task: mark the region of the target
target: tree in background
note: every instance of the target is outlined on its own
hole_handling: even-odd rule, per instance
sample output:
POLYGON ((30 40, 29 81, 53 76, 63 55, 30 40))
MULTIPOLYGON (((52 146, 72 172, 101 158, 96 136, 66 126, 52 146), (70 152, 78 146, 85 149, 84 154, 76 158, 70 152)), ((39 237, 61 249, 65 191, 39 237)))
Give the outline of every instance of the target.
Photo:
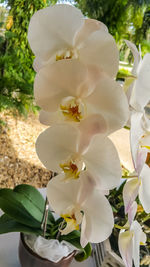
MULTIPOLYGON (((34 72, 32 68, 33 60, 33 55, 28 44, 27 37, 28 26, 30 19, 35 12, 40 9, 45 7, 49 4, 56 1, 34 0, 9 0, 6 2, 9 13, 5 22, 5 29, 3 25, 4 34, 0 34, 0 110, 11 108, 14 112, 18 112, 25 115, 27 114, 29 110, 35 110, 35 107, 33 103, 33 88, 34 72)), ((1 28, 3 24, 1 20, 1 28)))
POLYGON ((82 11, 86 16, 99 20, 105 23, 109 29, 110 33, 114 36, 118 44, 120 49, 124 51, 124 46, 122 40, 124 39, 128 39, 134 42, 136 45, 143 44, 149 49, 149 44, 145 42, 148 32, 150 28, 150 0, 106 0, 108 1, 102 0, 76 0, 76 4, 82 11))

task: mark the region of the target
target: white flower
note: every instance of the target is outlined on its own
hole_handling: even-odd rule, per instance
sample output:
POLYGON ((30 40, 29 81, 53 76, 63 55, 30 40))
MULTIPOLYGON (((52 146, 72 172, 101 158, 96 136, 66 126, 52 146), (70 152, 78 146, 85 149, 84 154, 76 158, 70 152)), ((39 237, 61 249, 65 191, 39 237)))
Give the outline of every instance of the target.
POLYGON ((105 125, 106 130, 105 133, 107 135, 118 129, 123 127, 128 118, 128 105, 126 96, 120 85, 111 78, 105 73, 95 66, 92 65, 86 66, 76 59, 69 61, 59 61, 53 64, 48 64, 37 73, 34 84, 34 93, 36 102, 42 109, 40 116, 40 121, 47 125, 51 125, 55 123, 64 121, 69 122, 80 122, 87 118, 90 115, 95 114, 99 114, 100 119, 105 125))
POLYGON ((78 58, 82 62, 86 64, 95 64, 102 68, 108 74, 114 78, 118 70, 119 61, 119 57, 117 47, 115 42, 112 36, 108 32, 107 27, 102 23, 98 21, 89 19, 85 19, 83 15, 80 10, 70 5, 61 4, 59 5, 55 5, 36 12, 31 19, 29 26, 28 34, 28 38, 31 48, 36 56, 34 64, 35 70, 39 70, 43 66, 49 62, 53 62, 57 60, 66 59, 68 60, 78 58))
POLYGON ((139 176, 139 177, 132 178, 128 180, 127 181, 124 187, 123 192, 123 196, 125 208, 125 213, 128 213, 130 208, 137 196, 138 194, 141 203, 145 211, 145 212, 150 213, 150 189, 149 191, 150 185, 150 169, 148 165, 146 164, 145 163, 139 176))
POLYGON ((135 267, 139 267, 139 250, 140 244, 143 245, 145 245, 146 240, 146 236, 144 232, 142 230, 141 225, 135 220, 134 222, 134 218, 136 211, 137 207, 137 203, 135 202, 130 206, 129 215, 129 221, 124 227, 128 229, 126 230, 121 230, 119 234, 119 241, 118 239, 119 250, 120 252, 126 267, 132 267, 132 260, 134 261, 134 265, 135 267))
POLYGON ((135 61, 132 73, 137 77, 133 84, 129 89, 130 91, 130 97, 129 101, 132 109, 131 115, 131 119, 130 140, 132 157, 135 170, 134 178, 128 181, 125 186, 123 193, 125 205, 125 212, 127 213, 138 194, 142 205, 144 209, 148 214, 150 211, 150 204, 149 206, 150 198, 150 191, 147 189, 150 185, 149 179, 150 173, 148 158, 150 150, 150 121, 147 116, 145 112, 145 108, 150 99, 150 54, 146 54, 143 59, 141 57, 135 45, 128 41, 127 40, 127 44, 130 48, 134 56, 135 61))
POLYGON ((119 185, 120 180, 121 176, 121 170, 120 163, 117 152, 112 142, 106 137, 101 136, 101 134, 98 134, 89 139, 90 129, 84 128, 88 131, 81 135, 79 129, 72 126, 68 124, 59 124, 51 127, 47 129, 42 133, 39 136, 36 143, 36 151, 39 158, 46 168, 55 172, 60 173, 65 173, 65 180, 75 179, 79 179, 80 175, 85 169, 92 174, 92 178, 95 183, 99 187, 104 190, 108 190, 113 188, 119 185))
POLYGON ((81 238, 80 240, 82 247, 85 247, 88 242, 98 243, 103 241, 108 238, 112 231, 113 225, 114 225, 112 209, 108 201, 101 191, 95 188, 90 184, 88 180, 92 181, 91 180, 90 176, 86 171, 81 174, 82 175, 82 179, 75 181, 73 180, 69 183, 64 183, 62 182, 64 174, 61 174, 55 177, 48 183, 47 190, 47 195, 50 205, 56 213, 63 217, 67 224, 66 228, 60 231, 63 234, 67 234, 74 230, 79 230, 79 226, 81 223, 81 238))
POLYGON ((140 54, 137 49, 136 46, 129 41, 126 41, 126 42, 128 46, 131 50, 133 54, 134 58, 134 67, 133 65, 132 73, 136 78, 135 80, 129 89, 130 91, 129 96, 130 94, 130 98, 129 101, 132 108, 138 112, 144 112, 144 107, 146 106, 150 99, 150 86, 149 88, 150 82, 150 53, 145 54, 144 58, 142 59, 140 54))

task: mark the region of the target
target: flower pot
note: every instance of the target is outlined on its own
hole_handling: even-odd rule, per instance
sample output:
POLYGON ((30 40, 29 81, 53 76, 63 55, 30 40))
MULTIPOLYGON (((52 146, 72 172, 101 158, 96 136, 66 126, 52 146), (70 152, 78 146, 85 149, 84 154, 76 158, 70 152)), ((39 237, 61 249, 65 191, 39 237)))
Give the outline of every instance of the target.
POLYGON ((73 252, 66 257, 62 258, 59 262, 55 263, 49 260, 45 259, 41 257, 33 251, 28 247, 24 240, 24 236, 21 232, 20 236, 19 249, 19 256, 20 262, 22 267, 68 267, 73 259, 75 252, 73 252))

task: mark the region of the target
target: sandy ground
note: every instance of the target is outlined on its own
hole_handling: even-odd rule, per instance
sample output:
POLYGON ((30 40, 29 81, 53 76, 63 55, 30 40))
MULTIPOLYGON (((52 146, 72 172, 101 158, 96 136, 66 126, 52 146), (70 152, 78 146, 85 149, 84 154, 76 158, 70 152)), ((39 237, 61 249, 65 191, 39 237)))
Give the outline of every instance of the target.
POLYGON ((51 172, 45 169, 42 165, 37 156, 35 150, 35 142, 38 136, 46 127, 40 124, 38 120, 38 116, 31 114, 27 119, 21 118, 15 118, 9 114, 0 114, 0 119, 6 122, 6 126, 0 128, 0 187, 13 187, 21 183, 27 183, 37 187, 42 187, 46 186, 51 174, 51 172))

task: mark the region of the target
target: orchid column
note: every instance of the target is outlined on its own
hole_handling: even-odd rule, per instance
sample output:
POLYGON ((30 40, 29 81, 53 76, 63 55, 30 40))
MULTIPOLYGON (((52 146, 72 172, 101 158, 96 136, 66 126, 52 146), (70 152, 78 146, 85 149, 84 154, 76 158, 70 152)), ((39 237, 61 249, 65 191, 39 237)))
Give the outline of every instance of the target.
POLYGON ((84 247, 89 241, 95 243, 100 242, 108 238, 114 225, 112 209, 105 195, 109 194, 109 190, 119 185, 121 176, 121 170, 120 163, 117 152, 113 144, 107 136, 111 133, 124 126, 128 118, 128 106, 127 99, 120 85, 114 80, 118 70, 119 60, 118 51, 113 37, 109 34, 106 26, 98 21, 89 19, 85 19, 81 12, 74 7, 64 4, 46 8, 35 13, 31 20, 29 27, 28 37, 30 45, 35 55, 34 67, 37 72, 34 85, 34 93, 37 104, 41 107, 40 118, 41 123, 52 126, 39 135, 36 144, 36 150, 39 158, 46 168, 59 173, 48 183, 47 190, 47 196, 51 207, 64 219, 65 223, 64 229, 60 229, 63 235, 75 230, 81 230, 81 245, 84 247))

